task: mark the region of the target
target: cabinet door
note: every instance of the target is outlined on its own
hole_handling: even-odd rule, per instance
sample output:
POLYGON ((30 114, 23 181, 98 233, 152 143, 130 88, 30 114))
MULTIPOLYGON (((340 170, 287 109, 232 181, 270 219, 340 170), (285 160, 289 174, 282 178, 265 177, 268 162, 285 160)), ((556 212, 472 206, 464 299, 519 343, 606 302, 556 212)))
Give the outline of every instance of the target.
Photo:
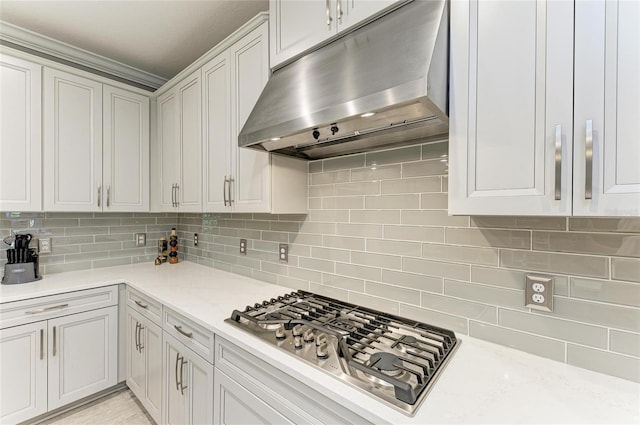
POLYGON ((213 424, 218 425, 257 424, 274 424, 293 423, 275 410, 267 403, 259 398, 244 387, 216 368, 214 381, 215 387, 214 410, 215 414, 213 424))
POLYGON ((575 3, 575 92, 574 135, 575 139, 574 158, 574 215, 604 215, 609 216, 640 215, 640 43, 640 3, 633 1, 601 0, 575 3))
POLYGON ((145 362, 146 392, 144 398, 145 402, 144 405, 147 411, 156 423, 160 423, 161 417, 162 395, 162 354, 163 350, 162 343, 162 329, 158 326, 143 318, 144 327, 142 331, 143 337, 143 345, 141 349, 145 362))
POLYGON ((269 5, 270 27, 270 56, 271 66, 274 67, 303 52, 337 34, 336 4, 334 0, 310 0, 306 1, 292 0, 270 0, 269 5))
POLYGON ((234 91, 232 98, 232 127, 233 131, 232 146, 232 155, 235 159, 232 163, 232 204, 235 212, 269 212, 271 204, 271 178, 270 157, 268 153, 246 148, 239 148, 237 137, 259 97, 269 78, 268 51, 267 39, 268 35, 268 24, 264 23, 245 37, 231 48, 232 76, 232 87, 234 91))
POLYGON ((184 375, 184 370, 182 363, 186 349, 181 344, 170 337, 167 333, 163 333, 164 339, 163 362, 163 383, 164 389, 163 418, 162 423, 169 425, 178 425, 188 423, 187 399, 188 391, 185 396, 186 389, 181 388, 180 380, 184 375))
POLYGON ((103 122, 104 128, 103 137, 103 182, 105 193, 104 211, 149 211, 149 101, 148 97, 105 85, 103 89, 103 122))
POLYGON ((18 423, 47 412, 47 351, 46 347, 47 335, 47 325, 45 321, 0 330, 0 373, 2 377, 0 381, 0 422, 4 424, 18 423))
POLYGON ((450 155, 449 212, 455 214, 548 215, 570 215, 571 211, 573 34, 573 2, 521 1, 473 1, 451 3, 450 155))
POLYGON ((160 186, 155 204, 157 210, 162 211, 177 211, 177 203, 175 197, 176 194, 175 187, 178 183, 179 170, 180 166, 179 137, 179 121, 178 116, 179 108, 177 95, 175 89, 159 97, 157 101, 157 121, 156 150, 155 154, 157 173, 152 184, 160 186))
POLYGON ((184 384, 189 388, 185 389, 185 394, 188 394, 188 410, 189 414, 188 419, 188 424, 211 424, 213 420, 213 413, 214 395, 213 391, 214 387, 214 367, 196 354, 189 350, 185 352, 185 359, 190 364, 184 366, 185 369, 184 384))
POLYGON ((188 77, 178 88, 180 111, 180 170, 181 176, 178 190, 179 210, 186 212, 202 212, 201 202, 202 192, 202 157, 201 153, 202 145, 201 106, 201 83, 200 70, 188 77))
POLYGON ((386 8, 396 3, 400 3, 396 0, 335 0, 335 13, 337 21, 338 31, 343 31, 360 23, 383 11, 386 8))
POLYGON ((102 85, 94 81, 57 70, 44 68, 44 159, 43 163, 44 191, 44 206, 46 211, 102 211, 104 189, 102 185, 102 85))
POLYGON ((48 409, 52 410, 115 385, 117 381, 118 306, 110 307, 53 319, 48 321, 49 352, 48 361, 48 409))
POLYGON ((204 115, 203 130, 203 157, 204 161, 203 172, 204 181, 203 202, 203 212, 222 212, 229 209, 226 202, 227 196, 225 192, 227 188, 226 180, 231 173, 231 146, 235 140, 231 135, 231 109, 230 60, 229 51, 225 51, 203 67, 203 101, 204 115))
POLYGON ((41 164, 41 66, 0 53, 0 211, 38 211, 42 210, 41 164))
POLYGON ((141 342, 142 324, 138 315, 128 307, 127 312, 126 373, 126 381, 127 385, 139 400, 144 400, 146 393, 145 355, 140 348, 141 344, 144 348, 144 341, 141 342))

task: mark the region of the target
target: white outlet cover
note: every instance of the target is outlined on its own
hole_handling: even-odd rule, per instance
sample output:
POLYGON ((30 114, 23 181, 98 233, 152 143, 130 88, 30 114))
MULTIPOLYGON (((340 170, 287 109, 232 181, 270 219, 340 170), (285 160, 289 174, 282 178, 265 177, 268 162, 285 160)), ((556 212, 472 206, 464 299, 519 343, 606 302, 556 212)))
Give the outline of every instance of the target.
POLYGON ((525 307, 538 310, 550 312, 553 311, 553 280, 552 276, 542 275, 531 275, 527 274, 525 280, 525 307))

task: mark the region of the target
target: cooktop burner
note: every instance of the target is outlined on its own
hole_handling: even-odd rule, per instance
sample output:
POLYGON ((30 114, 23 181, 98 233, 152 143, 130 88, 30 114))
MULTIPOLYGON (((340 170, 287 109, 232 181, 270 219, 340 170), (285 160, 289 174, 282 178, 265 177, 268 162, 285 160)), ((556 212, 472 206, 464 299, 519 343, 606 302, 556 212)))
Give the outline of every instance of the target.
POLYGON ((297 291, 246 307, 243 311, 235 310, 227 321, 277 346, 294 356, 311 364, 376 396, 406 414, 413 415, 450 359, 460 343, 452 331, 369 309, 305 291, 297 291))

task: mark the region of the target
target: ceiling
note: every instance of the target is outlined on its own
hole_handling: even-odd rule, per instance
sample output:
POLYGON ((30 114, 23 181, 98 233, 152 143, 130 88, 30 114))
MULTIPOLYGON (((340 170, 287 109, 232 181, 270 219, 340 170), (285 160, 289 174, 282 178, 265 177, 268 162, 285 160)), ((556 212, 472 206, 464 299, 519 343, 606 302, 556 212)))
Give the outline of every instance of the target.
POLYGON ((0 5, 0 20, 7 22, 153 74, 166 79, 170 79, 258 13, 268 10, 268 0, 230 0, 186 1, 179 0, 149 1, 138 0, 122 1, 87 0, 83 1, 31 1, 1 0, 0 5))

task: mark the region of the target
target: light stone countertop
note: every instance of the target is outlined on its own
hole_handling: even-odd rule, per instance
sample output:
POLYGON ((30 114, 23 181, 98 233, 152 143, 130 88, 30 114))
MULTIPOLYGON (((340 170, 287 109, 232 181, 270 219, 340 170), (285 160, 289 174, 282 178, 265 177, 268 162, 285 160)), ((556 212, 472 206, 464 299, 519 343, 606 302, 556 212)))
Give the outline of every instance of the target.
POLYGON ((3 303, 120 283, 126 283, 201 324, 221 336, 306 384, 372 422, 425 424, 434 423, 640 423, 640 384, 575 367, 463 335, 457 335, 463 342, 413 418, 407 417, 371 396, 301 361, 296 361, 288 354, 267 343, 224 322, 234 309, 242 309, 247 305, 292 291, 291 289, 187 262, 174 265, 139 264, 49 275, 40 281, 19 285, 0 285, 0 302, 3 303))

